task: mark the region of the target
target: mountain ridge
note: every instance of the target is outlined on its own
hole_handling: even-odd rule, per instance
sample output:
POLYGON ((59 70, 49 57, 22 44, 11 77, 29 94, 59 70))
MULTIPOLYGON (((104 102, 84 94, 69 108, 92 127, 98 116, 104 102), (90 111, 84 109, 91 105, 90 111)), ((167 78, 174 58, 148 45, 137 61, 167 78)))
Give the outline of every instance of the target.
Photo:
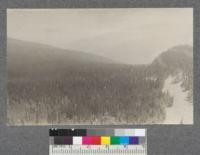
MULTIPOLYGON (((30 54, 32 52, 39 55, 40 54, 44 53, 48 55, 48 52, 54 56, 58 55, 61 56, 63 56, 59 54, 68 54, 70 58, 76 60, 75 57, 77 57, 81 59, 85 59, 88 61, 90 61, 86 58, 88 58, 92 59, 90 60, 91 62, 94 58, 94 61, 100 62, 102 61, 106 63, 113 63, 113 60, 110 59, 105 57, 89 53, 85 52, 68 49, 64 49, 57 47, 45 44, 38 43, 34 42, 19 40, 11 38, 8 38, 7 40, 7 44, 8 54, 10 54, 10 49, 12 50, 12 54, 15 54, 16 48, 22 48, 20 49, 29 48, 27 49, 31 51, 28 53, 26 51, 22 50, 23 51, 18 51, 18 53, 21 52, 25 52, 20 54, 26 54, 28 56, 27 54, 30 54), (33 52, 32 49, 36 50, 33 52), (11 49, 12 48, 14 49, 11 49)), ((11 56, 13 55, 8 55, 11 56)))

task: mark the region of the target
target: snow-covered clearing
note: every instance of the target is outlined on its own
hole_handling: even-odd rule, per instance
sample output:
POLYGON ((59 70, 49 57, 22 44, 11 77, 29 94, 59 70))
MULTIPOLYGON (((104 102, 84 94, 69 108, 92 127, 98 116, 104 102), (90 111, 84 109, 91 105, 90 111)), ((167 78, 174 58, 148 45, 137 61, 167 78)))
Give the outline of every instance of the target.
POLYGON ((193 124, 193 104, 189 103, 190 102, 186 100, 188 92, 189 91, 186 91, 184 92, 181 86, 181 82, 175 83, 173 83, 173 82, 175 78, 171 76, 169 76, 166 80, 163 89, 163 91, 168 91, 171 97, 172 95, 174 98, 173 106, 171 107, 166 108, 166 118, 164 122, 162 123, 167 124, 193 124))

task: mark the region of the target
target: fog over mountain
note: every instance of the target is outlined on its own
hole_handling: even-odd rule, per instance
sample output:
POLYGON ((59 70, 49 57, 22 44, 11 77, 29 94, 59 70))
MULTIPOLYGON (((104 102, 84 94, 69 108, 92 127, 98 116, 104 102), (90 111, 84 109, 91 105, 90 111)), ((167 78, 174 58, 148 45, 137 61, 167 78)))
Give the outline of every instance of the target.
POLYGON ((193 12, 192 8, 127 8, 103 9, 97 9, 7 9, 7 36, 19 40, 21 40, 40 43, 54 46, 59 48, 77 51, 83 51, 89 53, 106 57, 119 62, 131 64, 149 64, 164 50, 171 47, 182 44, 186 44, 193 45, 193 12))

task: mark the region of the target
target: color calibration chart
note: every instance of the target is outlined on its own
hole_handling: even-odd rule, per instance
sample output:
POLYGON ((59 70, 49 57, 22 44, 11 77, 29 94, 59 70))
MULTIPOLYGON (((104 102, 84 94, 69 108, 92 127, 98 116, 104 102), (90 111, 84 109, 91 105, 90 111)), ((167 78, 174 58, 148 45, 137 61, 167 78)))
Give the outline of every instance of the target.
POLYGON ((147 136, 146 129, 101 129, 97 128, 99 129, 50 129, 49 132, 49 155, 147 155, 147 136))

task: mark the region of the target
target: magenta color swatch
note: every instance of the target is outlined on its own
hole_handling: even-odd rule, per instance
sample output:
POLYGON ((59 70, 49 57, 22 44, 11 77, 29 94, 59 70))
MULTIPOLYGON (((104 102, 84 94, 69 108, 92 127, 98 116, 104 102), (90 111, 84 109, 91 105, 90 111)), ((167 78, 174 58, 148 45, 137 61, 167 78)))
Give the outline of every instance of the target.
POLYGON ((82 137, 82 144, 85 145, 90 145, 91 143, 91 138, 89 136, 86 136, 82 137))

